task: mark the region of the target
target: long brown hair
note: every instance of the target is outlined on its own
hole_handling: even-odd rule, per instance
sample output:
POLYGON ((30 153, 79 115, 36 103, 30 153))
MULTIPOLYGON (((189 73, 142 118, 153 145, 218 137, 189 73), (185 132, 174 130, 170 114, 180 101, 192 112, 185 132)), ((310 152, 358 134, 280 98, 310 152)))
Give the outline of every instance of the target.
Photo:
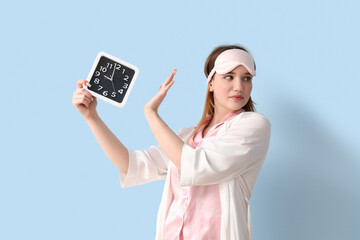
MULTIPOLYGON (((204 70, 205 75, 207 78, 209 74, 214 67, 215 61, 218 56, 223 52, 230 49, 238 49, 243 50, 249 53, 249 51, 242 46, 236 45, 222 45, 217 47, 209 54, 209 55, 205 63, 204 70)), ((214 114, 214 106, 215 108, 214 101, 213 92, 210 92, 209 86, 210 88, 211 80, 208 84, 207 89, 202 117, 196 126, 194 130, 190 136, 187 142, 193 137, 199 127, 202 126, 205 121, 207 115, 212 114, 214 114)), ((255 104, 250 97, 248 101, 244 107, 242 108, 246 111, 255 112, 255 104)), ((254 61, 254 67, 256 71, 256 66, 254 61)))

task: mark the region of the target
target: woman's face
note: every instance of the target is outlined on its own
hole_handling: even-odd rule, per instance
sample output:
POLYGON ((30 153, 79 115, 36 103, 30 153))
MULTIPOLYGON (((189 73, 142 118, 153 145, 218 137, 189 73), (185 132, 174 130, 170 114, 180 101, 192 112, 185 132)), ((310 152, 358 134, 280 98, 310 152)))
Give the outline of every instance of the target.
POLYGON ((212 79, 212 83, 210 85, 210 91, 213 92, 214 97, 215 111, 216 114, 220 114, 224 117, 231 112, 238 110, 244 107, 249 100, 252 88, 252 75, 247 71, 245 67, 240 65, 230 72, 226 74, 220 74, 216 73, 212 79))

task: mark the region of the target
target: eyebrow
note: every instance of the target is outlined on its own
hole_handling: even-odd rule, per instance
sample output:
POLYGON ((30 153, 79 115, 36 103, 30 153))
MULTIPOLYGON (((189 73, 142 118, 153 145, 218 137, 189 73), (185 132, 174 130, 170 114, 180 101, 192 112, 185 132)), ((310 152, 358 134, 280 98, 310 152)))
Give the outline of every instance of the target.
MULTIPOLYGON (((252 75, 248 72, 243 74, 244 76, 248 76, 252 77, 252 75)), ((236 74, 232 71, 230 72, 226 74, 236 74)))

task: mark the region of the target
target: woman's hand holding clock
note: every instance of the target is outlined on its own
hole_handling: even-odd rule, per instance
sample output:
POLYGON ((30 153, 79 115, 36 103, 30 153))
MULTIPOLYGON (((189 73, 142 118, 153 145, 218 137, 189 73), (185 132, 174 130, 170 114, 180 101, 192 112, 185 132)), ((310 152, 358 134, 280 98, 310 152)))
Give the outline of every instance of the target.
POLYGON ((83 87, 83 85, 89 85, 88 81, 83 79, 77 81, 77 88, 75 92, 73 94, 72 103, 83 116, 85 118, 89 118, 97 116, 96 108, 97 104, 97 102, 96 98, 92 96, 90 92, 86 91, 83 87))

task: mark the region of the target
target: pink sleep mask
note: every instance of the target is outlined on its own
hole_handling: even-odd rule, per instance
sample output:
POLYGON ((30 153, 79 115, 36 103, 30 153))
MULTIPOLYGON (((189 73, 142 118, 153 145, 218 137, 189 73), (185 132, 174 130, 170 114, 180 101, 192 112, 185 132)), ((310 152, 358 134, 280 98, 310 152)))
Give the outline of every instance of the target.
POLYGON ((254 61, 250 54, 247 52, 243 50, 239 49, 231 49, 223 52, 218 56, 216 60, 213 68, 208 76, 207 81, 209 82, 212 78, 214 76, 215 72, 221 74, 225 74, 230 72, 238 66, 241 65, 245 67, 252 76, 256 76, 255 65, 254 61))

